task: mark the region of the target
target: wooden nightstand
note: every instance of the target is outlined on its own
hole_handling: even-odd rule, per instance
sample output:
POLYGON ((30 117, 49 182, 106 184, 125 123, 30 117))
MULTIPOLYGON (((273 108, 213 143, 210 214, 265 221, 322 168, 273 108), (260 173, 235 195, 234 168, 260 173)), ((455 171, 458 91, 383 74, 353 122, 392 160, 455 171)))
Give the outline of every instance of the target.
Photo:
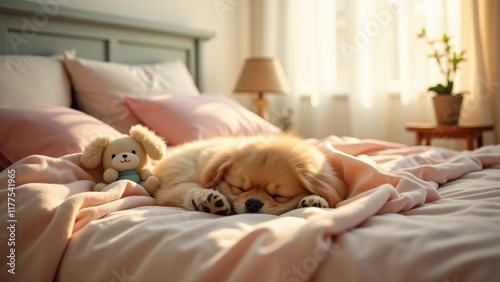
POLYGON ((406 126, 406 130, 416 132, 416 145, 421 145, 424 140, 426 145, 430 145, 433 138, 453 138, 466 139, 467 143, 467 150, 474 150, 474 141, 475 139, 478 147, 483 146, 483 132, 494 130, 494 125, 488 125, 467 126, 449 125, 423 124, 421 123, 408 123, 406 126))

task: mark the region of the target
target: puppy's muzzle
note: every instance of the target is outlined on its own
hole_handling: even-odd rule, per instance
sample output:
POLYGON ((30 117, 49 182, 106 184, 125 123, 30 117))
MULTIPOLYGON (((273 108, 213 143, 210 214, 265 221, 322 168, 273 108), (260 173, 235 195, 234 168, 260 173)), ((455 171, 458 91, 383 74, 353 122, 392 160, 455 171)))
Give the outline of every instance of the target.
POLYGON ((263 204, 260 199, 250 198, 245 202, 246 212, 249 213, 258 213, 261 208, 263 205, 263 204))

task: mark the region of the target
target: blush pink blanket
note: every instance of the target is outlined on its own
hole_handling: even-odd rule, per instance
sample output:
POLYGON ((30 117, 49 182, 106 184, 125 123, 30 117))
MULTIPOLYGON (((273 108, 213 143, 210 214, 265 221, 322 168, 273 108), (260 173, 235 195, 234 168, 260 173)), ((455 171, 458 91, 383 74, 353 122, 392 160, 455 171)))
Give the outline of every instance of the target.
MULTIPOLYGON (((100 181, 101 169, 84 170, 79 162, 80 153, 59 158, 33 156, 23 159, 0 173, 1 188, 0 221, 2 225, 0 281, 152 281, 164 280, 177 281, 301 281, 315 278, 326 279, 330 276, 324 263, 333 259, 336 252, 340 253, 341 240, 377 216, 417 211, 441 199, 437 186, 463 178, 474 172, 493 171, 497 175, 500 170, 500 146, 489 146, 473 151, 458 152, 444 149, 424 147, 411 147, 373 140, 344 139, 333 136, 323 140, 310 140, 321 148, 347 184, 349 197, 334 209, 311 208, 295 210, 280 216, 248 214, 224 217, 167 207, 156 207, 153 200, 142 187, 127 181, 116 182, 100 192, 91 192, 94 182, 100 181)), ((397 232, 393 225, 388 231, 397 232)), ((415 262, 421 260, 416 253, 415 262)), ((339 277, 343 274, 337 270, 339 277)))

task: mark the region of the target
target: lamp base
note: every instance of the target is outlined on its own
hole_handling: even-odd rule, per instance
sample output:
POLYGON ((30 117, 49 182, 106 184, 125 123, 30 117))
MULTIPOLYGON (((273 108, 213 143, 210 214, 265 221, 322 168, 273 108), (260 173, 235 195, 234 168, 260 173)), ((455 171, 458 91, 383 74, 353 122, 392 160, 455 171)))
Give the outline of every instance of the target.
POLYGON ((270 119, 269 118, 266 109, 267 109, 268 101, 263 97, 263 93, 259 93, 259 97, 254 101, 255 106, 257 110, 257 114, 262 118, 266 120, 270 119))

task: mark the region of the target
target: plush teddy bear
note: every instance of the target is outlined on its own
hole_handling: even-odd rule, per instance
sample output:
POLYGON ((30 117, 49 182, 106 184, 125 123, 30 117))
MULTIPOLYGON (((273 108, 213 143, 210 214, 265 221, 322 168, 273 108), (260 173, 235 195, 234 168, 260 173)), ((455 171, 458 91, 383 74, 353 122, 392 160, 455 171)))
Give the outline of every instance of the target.
POLYGON ((102 163, 104 171, 103 175, 104 183, 97 183, 94 188, 95 191, 100 191, 109 184, 118 180, 127 179, 138 183, 148 191, 152 196, 160 186, 160 181, 150 170, 145 168, 148 163, 148 154, 151 159, 160 160, 163 156, 165 145, 161 138, 147 128, 141 125, 136 125, 130 128, 129 135, 114 139, 110 137, 99 137, 94 140, 85 148, 80 160, 82 165, 87 168, 91 169, 96 167, 102 163))

